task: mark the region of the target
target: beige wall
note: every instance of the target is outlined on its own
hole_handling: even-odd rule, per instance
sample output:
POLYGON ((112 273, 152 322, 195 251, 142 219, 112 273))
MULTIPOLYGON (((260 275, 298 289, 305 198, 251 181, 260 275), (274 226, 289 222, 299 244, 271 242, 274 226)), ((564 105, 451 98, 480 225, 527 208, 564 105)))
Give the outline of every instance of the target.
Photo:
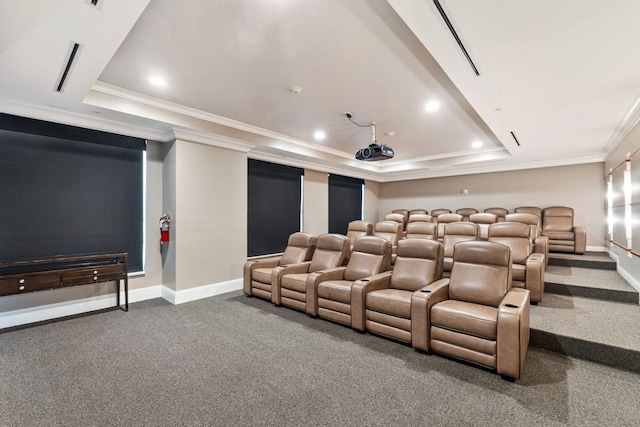
POLYGON ((370 222, 375 224, 378 220, 379 212, 380 183, 374 181, 366 180, 365 181, 364 208, 364 216, 363 220, 370 222))
POLYGON ((316 235, 324 234, 328 232, 328 174, 325 172, 321 172, 308 169, 305 169, 303 195, 303 217, 304 227, 303 231, 316 235))
POLYGON ((575 225, 585 226, 587 230, 587 246, 603 247, 605 218, 603 212, 604 186, 602 168, 602 163, 588 164, 460 176, 385 183, 380 184, 379 221, 394 209, 402 208, 411 209, 423 208, 430 211, 437 208, 448 208, 455 212, 457 208, 472 207, 481 210, 491 207, 504 207, 511 211, 518 206, 537 206, 542 208, 557 205, 573 207, 575 211, 575 225), (463 189, 468 189, 469 195, 462 195, 463 189))
POLYGON ((242 270, 247 256, 247 158, 246 153, 239 152, 187 141, 177 140, 175 186, 176 190, 175 225, 176 266, 175 289, 177 291, 200 286, 214 284, 242 278, 242 270))

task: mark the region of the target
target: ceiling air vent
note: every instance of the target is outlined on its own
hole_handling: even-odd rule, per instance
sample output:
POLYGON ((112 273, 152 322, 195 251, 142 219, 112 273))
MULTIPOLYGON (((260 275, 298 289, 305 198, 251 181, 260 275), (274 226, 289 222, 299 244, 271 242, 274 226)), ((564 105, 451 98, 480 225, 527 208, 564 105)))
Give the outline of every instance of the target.
POLYGON ((520 146, 520 144, 518 140, 513 131, 510 132, 510 133, 517 145, 520 146))
POLYGON ((67 55, 67 59, 62 69, 59 77, 57 83, 55 90, 57 92, 63 92, 67 79, 77 57, 81 45, 77 43, 73 42, 67 55))
POLYGON ((445 12, 439 0, 433 0, 433 2, 455 40, 474 72, 476 76, 480 76, 478 69, 471 58, 466 48, 462 42, 452 23, 445 12))

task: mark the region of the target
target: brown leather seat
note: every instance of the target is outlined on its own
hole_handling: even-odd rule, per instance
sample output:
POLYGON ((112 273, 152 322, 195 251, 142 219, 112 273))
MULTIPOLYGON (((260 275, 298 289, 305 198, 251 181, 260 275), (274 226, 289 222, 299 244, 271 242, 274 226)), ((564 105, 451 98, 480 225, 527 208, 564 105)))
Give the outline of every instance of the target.
POLYGON ((508 213, 509 215, 509 213, 508 209, 497 207, 494 207, 490 208, 484 209, 484 213, 490 213, 496 215, 497 219, 497 222, 503 222, 506 220, 505 218, 508 213))
POLYGON ((417 214, 428 214, 428 211, 425 209, 413 209, 409 211, 409 219, 412 215, 417 214))
POLYGON ((291 308, 306 312, 306 280, 311 273, 334 268, 344 265, 348 259, 351 245, 347 237, 337 234, 324 234, 317 237, 316 248, 310 261, 302 263, 276 267, 272 273, 272 302, 277 305, 281 304, 291 308))
POLYGON ((449 209, 445 209, 441 208, 442 209, 435 209, 431 211, 431 216, 435 218, 437 218, 439 215, 448 213, 452 213, 453 212, 449 209))
POLYGON ((421 298, 427 300, 421 303, 430 311, 427 317, 428 326, 426 339, 427 349, 471 362, 495 370, 501 375, 515 379, 520 378, 523 368, 530 335, 529 320, 530 303, 528 290, 516 288, 511 289, 510 248, 494 242, 484 241, 459 242, 454 249, 454 261, 450 279, 441 279, 426 287, 424 292, 414 294, 416 299, 421 298))
POLYGON ((430 215, 426 214, 413 214, 409 217, 408 224, 414 222, 424 222, 435 223, 435 222, 434 218, 430 215))
POLYGON ((493 224, 489 228, 489 241, 495 242, 509 247, 511 249, 512 271, 512 287, 524 288, 530 291, 530 299, 532 303, 536 304, 541 301, 544 291, 544 276, 545 266, 543 254, 533 252, 534 247, 530 239, 531 227, 527 224, 516 222, 505 222, 493 224))
POLYGON ((385 221, 391 221, 396 222, 402 225, 402 230, 403 232, 406 226, 406 219, 407 219, 404 215, 397 213, 390 213, 392 214, 387 214, 385 217, 385 221))
POLYGON ((530 226, 531 230, 530 238, 534 246, 533 252, 543 254, 545 257, 545 267, 548 265, 549 257, 548 237, 540 235, 542 227, 541 226, 541 218, 534 214, 526 213, 516 213, 505 216, 508 222, 518 222, 526 224, 530 226))
POLYGON ((317 237, 308 233, 298 232, 291 234, 288 240, 288 244, 282 256, 274 257, 258 260, 247 261, 244 266, 243 276, 244 282, 244 293, 248 296, 256 296, 271 301, 272 297, 272 273, 275 267, 286 265, 298 264, 310 260, 315 249, 317 237))
POLYGON ((498 218, 495 214, 489 213, 478 213, 470 215, 469 221, 474 223, 478 225, 479 229, 479 240, 488 240, 488 230, 490 225, 498 222, 498 218))
POLYGON ((395 261, 395 254, 397 249, 397 245, 398 241, 402 239, 403 235, 402 230, 402 224, 392 221, 383 221, 376 223, 374 229, 374 236, 382 237, 388 241, 392 244, 392 255, 391 262, 395 261))
POLYGON ((416 306, 412 304, 413 294, 441 277, 443 262, 443 248, 440 242, 432 240, 415 239, 399 241, 397 259, 393 272, 386 272, 370 277, 368 281, 359 280, 352 286, 352 328, 361 331, 366 330, 412 344, 412 336, 425 336, 427 323, 426 308, 418 306, 425 301, 421 298, 416 306))
POLYGON ((438 240, 442 240, 444 235, 444 231, 445 225, 454 222, 462 222, 462 215, 450 213, 445 213, 437 216, 438 232, 438 240))
POLYGON ((459 208, 461 209, 457 209, 455 213, 463 216, 462 221, 469 221, 469 219, 470 215, 475 214, 479 212, 477 209, 473 208, 459 208))
POLYGON ((413 239, 417 238, 433 240, 437 240, 437 225, 432 223, 426 222, 413 222, 408 224, 405 239, 413 239))
POLYGON ((352 286, 357 281, 386 271, 391 255, 391 243, 383 238, 375 236, 365 236, 356 239, 347 267, 340 267, 310 274, 307 279, 306 284, 307 301, 306 308, 307 313, 312 316, 318 316, 350 326, 352 325, 351 305, 352 286))
POLYGON ((346 237, 350 239, 351 243, 358 237, 369 235, 373 235, 373 224, 369 222, 360 220, 357 220, 349 222, 346 237))
POLYGON ((444 249, 444 260, 443 277, 449 277, 452 267, 453 261, 454 245, 463 241, 474 240, 478 240, 479 236, 479 229, 478 225, 470 222, 453 222, 445 225, 443 240, 442 241, 444 249))
POLYGON ((522 207, 518 207, 514 209, 514 213, 528 213, 536 215, 542 218, 542 214, 543 210, 541 208, 532 206, 524 206, 522 207))
POLYGON ((567 207, 558 206, 554 207, 545 208, 542 214, 542 235, 547 236, 549 240, 549 251, 566 252, 579 254, 583 254, 586 250, 586 228, 579 226, 574 226, 574 209, 567 207))

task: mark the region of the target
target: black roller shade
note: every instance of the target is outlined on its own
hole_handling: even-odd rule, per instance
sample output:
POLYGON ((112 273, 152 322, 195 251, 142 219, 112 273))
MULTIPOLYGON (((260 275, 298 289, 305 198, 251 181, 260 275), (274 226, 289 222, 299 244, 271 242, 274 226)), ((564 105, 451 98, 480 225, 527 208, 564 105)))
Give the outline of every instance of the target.
POLYGON ((362 219, 362 188, 364 180, 345 176, 329 174, 329 233, 346 234, 349 222, 362 219))
POLYGON ((248 159, 248 256, 256 256, 283 252, 285 248, 289 237, 292 233, 300 231, 301 199, 301 176, 305 175, 303 169, 256 160, 248 159))
POLYGON ((127 252, 129 256, 129 271, 141 271, 143 267, 143 167, 145 140, 7 115, 0 115, 0 262, 11 262, 59 256, 115 252, 127 252))

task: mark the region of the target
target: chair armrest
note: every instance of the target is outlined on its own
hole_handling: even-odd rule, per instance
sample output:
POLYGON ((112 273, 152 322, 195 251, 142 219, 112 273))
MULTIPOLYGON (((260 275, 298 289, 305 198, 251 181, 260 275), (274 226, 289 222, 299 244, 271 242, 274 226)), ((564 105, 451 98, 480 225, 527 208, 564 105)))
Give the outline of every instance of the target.
POLYGON ((317 285, 321 282, 331 280, 342 280, 346 269, 345 265, 331 269, 324 269, 324 270, 312 273, 307 277, 306 284, 306 311, 310 316, 317 317, 318 310, 317 295, 317 285))
POLYGON ((525 288, 530 291, 530 298, 532 302, 540 302, 544 292, 544 275, 545 269, 544 254, 534 253, 526 259, 526 269, 525 288))
POLYGON ((352 328, 361 331, 365 331, 365 314, 366 306, 365 302, 366 294, 374 290, 384 289, 389 288, 392 273, 390 270, 382 273, 358 280, 351 286, 351 320, 352 328))
POLYGON ((575 239, 574 246, 574 250, 576 254, 583 254, 586 250, 586 231, 585 227, 580 226, 576 226, 573 228, 575 239))
POLYGON ((528 290, 519 288, 513 288, 505 295, 498 308, 497 339, 497 373, 503 375, 516 379, 520 377, 523 367, 527 349, 529 344, 530 328, 530 296, 528 290))
POLYGON ((549 240, 547 236, 538 236, 534 241, 534 252, 543 254, 545 257, 545 268, 548 264, 549 258, 548 239, 549 240))
POLYGON ((273 304, 280 305, 281 303, 281 281, 283 276, 287 274, 292 274, 307 273, 310 265, 312 261, 305 261, 305 262, 280 266, 274 268, 272 272, 271 283, 272 288, 271 293, 271 300, 273 304))
POLYGON ((247 261, 244 266, 243 273, 243 286, 245 295, 250 296, 252 295, 251 282, 252 271, 256 268, 272 268, 277 266, 281 258, 280 255, 276 257, 268 258, 263 259, 247 261))
POLYGON ((412 346, 416 349, 427 352, 430 350, 430 315, 431 307, 436 304, 449 298, 448 292, 449 288, 449 278, 443 278, 432 283, 413 293, 411 304, 411 332, 412 346))

